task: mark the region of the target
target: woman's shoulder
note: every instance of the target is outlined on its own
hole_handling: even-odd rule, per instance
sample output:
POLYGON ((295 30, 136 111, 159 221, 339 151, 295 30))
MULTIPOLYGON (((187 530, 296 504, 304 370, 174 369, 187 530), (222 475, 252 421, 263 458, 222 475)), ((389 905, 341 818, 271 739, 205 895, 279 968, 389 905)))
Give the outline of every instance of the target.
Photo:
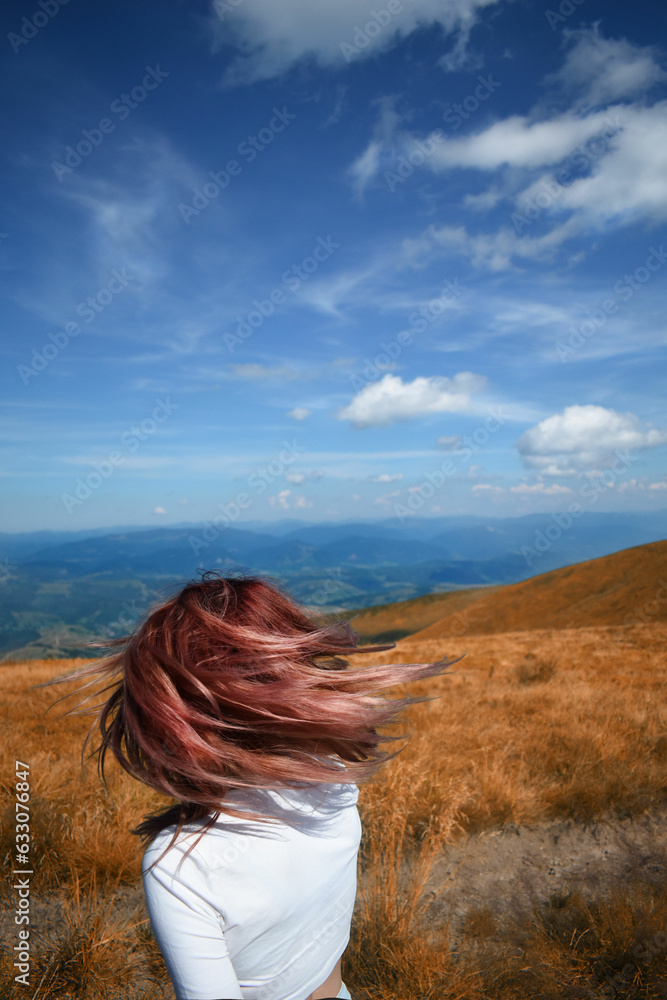
POLYGON ((142 868, 144 872, 156 862, 160 868, 170 868, 175 859, 180 861, 193 844, 196 850, 196 841, 203 829, 205 820, 185 824, 177 834, 177 828, 174 824, 167 826, 157 833, 144 849, 142 868))
MULTIPOLYGON (((254 813, 261 813, 273 817, 279 822, 288 822, 305 817, 325 819, 357 804, 359 790, 356 783, 326 782, 324 783, 301 783, 274 788, 258 789, 239 789, 231 791, 225 798, 225 803, 232 808, 247 809, 249 817, 254 813)), ((220 817, 224 822, 225 818, 223 810, 220 817)))
POLYGON ((176 827, 173 823, 159 832, 145 849, 143 863, 144 871, 166 851, 159 865, 170 868, 175 859, 181 860, 187 852, 195 866, 200 860, 201 851, 212 841, 231 840, 250 835, 273 839, 285 839, 286 828, 298 829, 305 833, 326 835, 338 828, 346 811, 356 807, 360 789, 355 783, 330 782, 277 788, 234 789, 228 793, 215 820, 211 823, 212 813, 202 819, 185 823, 175 839, 176 827), (225 809, 225 805, 243 815, 230 815, 225 809), (267 817, 267 823, 258 817, 267 817))

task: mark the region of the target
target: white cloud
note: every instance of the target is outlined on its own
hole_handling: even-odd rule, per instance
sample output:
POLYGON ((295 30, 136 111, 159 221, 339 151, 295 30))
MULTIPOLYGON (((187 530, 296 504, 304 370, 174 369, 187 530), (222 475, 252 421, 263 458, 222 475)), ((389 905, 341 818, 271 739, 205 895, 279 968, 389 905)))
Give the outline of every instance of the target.
POLYGON ((343 315, 340 309, 341 305, 365 301, 368 283, 376 279, 380 269, 378 264, 374 263, 361 270, 341 273, 328 278, 310 281, 299 290, 300 300, 316 309, 340 319, 343 315))
POLYGON ((117 151, 121 166, 118 173, 122 179, 86 175, 82 172, 76 174, 76 183, 59 187, 58 192, 64 198, 73 202, 86 213, 86 221, 90 234, 90 246, 94 248, 93 262, 100 268, 108 264, 110 270, 121 259, 129 271, 148 286, 169 275, 169 254, 165 251, 166 214, 184 194, 201 180, 198 172, 172 145, 170 140, 159 134, 143 132, 121 144, 117 151))
POLYGON ((536 494, 547 495, 567 494, 574 492, 571 488, 562 486, 558 484, 547 485, 542 482, 532 484, 522 483, 516 486, 510 487, 510 492, 526 495, 536 494))
POLYGON ((399 122, 399 117, 395 109, 395 97, 384 97, 377 102, 380 106, 380 115, 374 129, 373 137, 366 149, 349 167, 348 172, 352 178, 356 197, 361 199, 367 184, 379 171, 383 149, 387 146, 399 122))
POLYGON ((308 508, 313 506, 313 502, 304 497, 305 496, 300 496, 296 499, 295 506, 298 508, 308 508))
POLYGON ((153 509, 152 513, 158 515, 162 515, 166 514, 166 509, 160 506, 158 506, 153 509))
MULTIPOLYGON (((622 126, 612 138, 610 133, 578 152, 576 142, 566 150, 569 178, 566 184, 555 183, 562 167, 549 174, 539 174, 512 197, 512 210, 520 220, 519 230, 513 225, 501 226, 496 232, 472 234, 463 226, 430 226, 417 238, 405 240, 402 246, 407 260, 420 263, 441 250, 465 254, 476 265, 497 271, 509 268, 516 259, 549 259, 569 240, 588 232, 618 227, 643 220, 655 223, 667 219, 667 100, 650 107, 628 106, 622 110, 622 126), (543 234, 531 236, 531 213, 525 214, 526 206, 538 203, 538 216, 563 219, 543 234), (576 164, 582 161, 584 170, 576 164)), ((544 149, 538 156, 538 144, 533 150, 535 166, 550 166, 544 149)), ((503 155, 508 159, 514 154, 507 150, 503 155)), ((602 136, 602 131, 593 131, 592 136, 602 136)))
POLYGON ((622 482, 618 487, 618 492, 621 493, 629 492, 634 493, 640 491, 644 491, 646 488, 645 484, 634 478, 630 480, 622 482))
POLYGON ((396 481, 400 481, 404 478, 403 474, 388 474, 387 473, 369 477, 369 481, 376 483, 388 483, 396 481))
POLYGON ((484 63, 483 57, 469 48, 470 25, 461 29, 453 49, 439 59, 438 65, 448 72, 456 72, 464 70, 470 71, 481 68, 484 63))
POLYGON ((552 211, 576 211, 590 227, 596 227, 613 220, 620 224, 645 219, 656 222, 667 218, 667 100, 648 108, 633 106, 622 111, 623 128, 609 145, 608 151, 595 162, 587 175, 578 177, 553 202, 552 211))
MULTIPOLYGON (((467 288, 458 279, 434 282, 430 279, 426 287, 416 285, 413 274, 401 280, 406 264, 406 255, 399 245, 387 245, 386 240, 384 245, 370 250, 359 268, 316 281, 311 280, 299 290, 300 301, 337 319, 347 319, 349 310, 355 309, 366 310, 370 308, 383 313, 398 313, 396 323, 402 323, 412 310, 430 307, 434 323, 439 322, 442 309, 459 313, 467 310, 467 288)), ((383 361, 383 370, 397 367, 396 363, 383 361)), ((332 343, 338 349, 341 345, 335 339, 332 343)), ((329 363, 331 367, 342 363, 337 361, 329 363)))
POLYGON ((485 191, 478 194, 468 194, 463 197, 463 206, 480 212, 489 210, 495 207, 502 199, 502 194, 498 189, 490 188, 485 191))
POLYGON ((592 106, 598 106, 623 98, 634 97, 645 92, 657 83, 664 82, 667 76, 658 64, 655 49, 633 45, 624 39, 606 39, 600 36, 598 23, 589 28, 564 31, 564 36, 570 48, 563 66, 556 72, 545 77, 546 84, 557 84, 567 91, 583 92, 583 101, 592 106))
POLYGON ((328 127, 339 122, 347 104, 347 94, 349 89, 348 85, 340 84, 337 87, 337 96, 334 108, 326 120, 323 125, 324 128, 328 127))
POLYGON ((307 482, 316 481, 323 478, 324 474, 323 470, 313 470, 307 473, 301 472, 288 473, 285 477, 286 481, 294 485, 301 485, 307 482))
POLYGON ((560 70, 544 77, 547 87, 555 85, 584 94, 584 105, 576 100, 568 111, 550 118, 545 118, 540 104, 528 115, 515 115, 497 122, 475 134, 438 143, 427 161, 431 168, 471 167, 482 170, 492 170, 504 166, 530 168, 549 166, 559 163, 578 146, 609 127, 611 118, 625 110, 625 105, 609 106, 625 98, 635 98, 657 83, 667 81, 667 75, 656 62, 654 50, 633 45, 624 40, 603 39, 596 27, 567 33, 574 42, 560 70), (599 110, 586 114, 593 107, 599 110))
POLYGON ((485 267, 493 271, 500 271, 511 267, 514 257, 531 260, 552 258, 565 239, 578 235, 581 227, 577 219, 572 219, 540 236, 519 235, 511 226, 501 227, 496 233, 472 235, 468 233, 465 227, 444 225, 439 228, 431 224, 418 238, 403 240, 403 250, 406 261, 418 264, 443 249, 469 258, 475 267, 485 267))
MULTIPOLYGON (((536 115, 514 115, 494 123, 485 129, 461 138, 439 138, 430 134, 421 144, 430 151, 423 161, 435 173, 456 168, 466 168, 489 172, 503 168, 536 169, 559 164, 583 143, 604 132, 611 136, 617 129, 611 120, 609 110, 584 115, 572 109, 553 118, 539 120, 536 115)), ((418 137, 406 131, 395 134, 397 115, 387 116, 385 106, 374 128, 373 136, 366 149, 354 162, 348 171, 362 190, 384 165, 389 165, 401 154, 408 157, 416 147, 418 137)), ((500 199, 499 190, 467 196, 463 203, 477 210, 494 207, 500 199)))
POLYGON ((357 0, 330 0, 324 4, 309 0, 246 0, 239 6, 224 1, 211 4, 211 25, 216 46, 236 44, 241 53, 226 73, 223 82, 229 85, 252 82, 277 76, 305 58, 315 59, 322 66, 345 66, 349 60, 367 58, 393 46, 420 26, 438 24, 448 33, 459 31, 463 34, 452 56, 456 66, 465 61, 465 40, 481 9, 498 1, 491 0, 412 0, 395 15, 388 13, 382 4, 361 3, 357 0), (373 10, 385 12, 381 18, 373 17, 373 10), (374 25, 367 33, 365 28, 371 21, 374 25), (345 45, 355 48, 346 51, 345 45))
POLYGON ((658 492, 667 490, 667 480, 659 481, 648 483, 646 478, 639 480, 634 478, 620 484, 617 490, 621 493, 626 492, 632 493, 650 491, 658 492))
POLYGON ((536 121, 529 116, 515 115, 495 123, 483 130, 471 135, 438 143, 425 163, 435 171, 464 167, 487 171, 495 170, 502 167, 536 168, 558 164, 576 148, 609 126, 609 113, 601 111, 582 117, 571 110, 549 120, 536 121))
POLYGON ((594 469, 614 458, 616 452, 630 452, 656 447, 667 443, 667 431, 655 428, 648 424, 643 425, 637 416, 631 413, 620 414, 614 410, 591 404, 568 406, 562 413, 551 416, 524 433, 517 442, 519 452, 526 466, 538 469, 544 474, 550 475, 594 469))
POLYGON ((286 509, 290 507, 289 498, 292 492, 288 489, 286 489, 281 491, 276 495, 269 497, 269 502, 271 506, 286 509))
MULTIPOLYGON (((464 226, 430 226, 422 237, 405 242, 405 251, 414 258, 443 249, 466 254, 475 265, 497 271, 509 268, 516 259, 550 259, 566 241, 585 234, 645 220, 652 224, 667 219, 667 100, 647 106, 643 95, 655 84, 667 80, 652 51, 625 41, 601 38, 597 27, 567 33, 570 49, 559 72, 545 77, 550 99, 537 102, 527 114, 514 114, 464 136, 451 135, 438 141, 428 135, 432 148, 422 168, 441 174, 458 168, 494 175, 489 190, 465 196, 462 204, 477 215, 508 203, 508 222, 513 213, 533 212, 518 230, 510 223, 491 233, 470 234, 464 226), (565 90, 571 105, 565 110, 553 111, 554 90, 565 90), (544 217, 535 237, 528 227, 538 217, 544 217), (544 220, 556 218, 547 234, 542 234, 544 220)), ((376 128, 373 156, 364 160, 363 184, 367 184, 389 159, 408 154, 419 137, 403 131, 382 142, 376 128)))
POLYGON ((492 493, 496 494, 505 492, 502 488, 489 484, 477 484, 472 487, 472 493, 487 494, 487 495, 492 493))
POLYGON ((297 407, 287 413, 287 416, 298 421, 304 420, 310 415, 311 411, 305 408, 297 407))
POLYGON ((390 504, 397 497, 402 495, 402 491, 397 490, 387 494, 384 494, 377 498, 373 501, 374 505, 378 505, 385 506, 390 504))
POLYGON ((379 171, 382 146, 377 140, 371 140, 365 151, 353 162, 348 171, 353 180, 353 185, 357 198, 361 198, 367 184, 379 171))
POLYGON ((338 419, 350 421, 353 426, 359 427, 384 426, 397 421, 402 421, 444 412, 458 412, 469 408, 471 394, 481 391, 486 385, 486 377, 469 372, 460 372, 451 379, 443 376, 417 377, 412 382, 404 383, 400 376, 387 374, 378 382, 369 384, 360 390, 349 405, 338 413, 338 419))

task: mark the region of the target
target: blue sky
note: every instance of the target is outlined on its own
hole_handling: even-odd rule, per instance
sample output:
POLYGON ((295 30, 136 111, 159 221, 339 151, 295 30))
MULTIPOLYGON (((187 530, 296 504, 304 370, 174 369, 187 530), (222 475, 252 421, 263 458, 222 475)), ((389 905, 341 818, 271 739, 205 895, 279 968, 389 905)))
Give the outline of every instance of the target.
POLYGON ((565 509, 593 484, 600 510, 657 510, 667 499, 667 417, 664 400, 667 245, 667 11, 654 2, 487 0, 224 0, 184 3, 37 0, 3 5, 3 124, 0 277, 2 300, 2 531, 202 521, 227 508, 239 521, 295 517, 311 521, 391 517, 410 501, 417 516, 470 513, 496 517, 565 509))

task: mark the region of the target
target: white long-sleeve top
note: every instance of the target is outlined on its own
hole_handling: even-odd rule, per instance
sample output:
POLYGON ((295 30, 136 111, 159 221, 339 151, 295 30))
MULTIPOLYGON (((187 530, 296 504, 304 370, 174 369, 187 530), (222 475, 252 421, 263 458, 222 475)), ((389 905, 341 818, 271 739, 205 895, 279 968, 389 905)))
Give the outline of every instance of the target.
POLYGON ((178 868, 179 863, 206 820, 185 825, 177 842, 150 872, 149 867, 167 845, 176 827, 166 828, 153 840, 143 856, 143 880, 151 926, 167 966, 178 1000, 304 1000, 328 977, 348 944, 356 891, 356 867, 361 828, 357 805, 357 785, 327 783, 280 790, 234 790, 224 800, 236 808, 270 813, 276 818, 271 824, 221 815, 178 868))

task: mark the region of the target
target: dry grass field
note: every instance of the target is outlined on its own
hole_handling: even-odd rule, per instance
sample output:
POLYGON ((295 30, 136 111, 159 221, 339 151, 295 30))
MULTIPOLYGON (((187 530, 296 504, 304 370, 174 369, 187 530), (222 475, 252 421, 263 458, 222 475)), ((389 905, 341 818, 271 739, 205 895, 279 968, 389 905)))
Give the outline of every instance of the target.
MULTIPOLYGON (((560 613, 559 587, 552 582, 551 602, 545 598, 537 624, 461 634, 430 624, 373 662, 410 662, 467 654, 447 675, 394 690, 433 699, 411 706, 391 733, 408 737, 387 748, 405 747, 359 795, 364 831, 360 855, 358 901, 342 972, 355 1000, 497 1000, 667 997, 667 726, 664 610, 625 625, 622 617, 653 598, 665 560, 646 570, 655 553, 646 545, 624 564, 625 579, 642 567, 648 588, 627 592, 602 624, 588 603, 593 624, 571 625, 575 603, 587 599, 572 571, 566 579, 572 600, 568 627, 553 626, 547 612, 560 613)), ((30 763, 33 875, 31 910, 32 971, 29 988, 13 984, 14 900, 11 875, 5 881, 0 999, 88 998, 95 1000, 174 998, 148 926, 140 882, 141 843, 127 831, 160 800, 112 766, 108 791, 101 789, 92 760, 81 770, 80 749, 89 721, 45 711, 58 694, 31 686, 73 667, 73 660, 0 664, 3 793, 2 853, 6 872, 14 854, 14 760, 30 763)), ((479 598, 500 601, 498 615, 505 614, 508 592, 536 581, 527 581, 479 598)), ((353 657, 353 665, 367 665, 372 657, 353 657)), ((598 590, 606 568, 599 564, 598 590)))

